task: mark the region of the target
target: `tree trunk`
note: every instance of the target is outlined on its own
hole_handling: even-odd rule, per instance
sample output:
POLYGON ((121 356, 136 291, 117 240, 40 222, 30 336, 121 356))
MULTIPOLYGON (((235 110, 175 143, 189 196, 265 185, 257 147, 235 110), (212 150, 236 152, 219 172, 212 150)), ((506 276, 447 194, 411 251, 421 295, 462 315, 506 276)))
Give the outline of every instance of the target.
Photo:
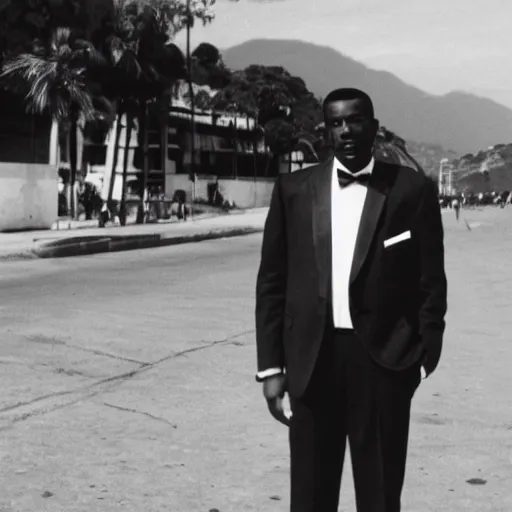
POLYGON ((137 224, 143 224, 145 221, 145 198, 147 194, 147 189, 149 170, 149 154, 148 131, 148 107, 147 102, 144 98, 141 102, 140 122, 139 125, 141 127, 143 136, 143 167, 141 191, 140 196, 140 200, 137 217, 137 224))
MULTIPOLYGON (((167 182, 168 177, 167 172, 168 146, 168 123, 169 109, 172 103, 172 97, 169 91, 165 92, 160 101, 160 105, 159 112, 160 116, 159 120, 160 134, 160 151, 161 169, 163 181, 163 188, 162 193, 165 195, 168 189, 167 182)), ((167 206, 163 204, 163 210, 167 217, 167 206)))
POLYGON ((113 195, 114 188, 117 175, 116 173, 119 155, 120 142, 122 126, 122 116, 123 112, 122 107, 118 114, 118 119, 116 125, 115 142, 112 168, 110 178, 107 200, 107 207, 110 209, 112 205, 113 195))
POLYGON ((130 146, 132 130, 133 130, 133 118, 129 108, 126 112, 125 145, 123 157, 123 163, 122 186, 121 192, 120 211, 120 224, 125 227, 126 224, 127 211, 126 198, 126 188, 130 146))
MULTIPOLYGON (((236 128, 235 129, 235 140, 233 156, 233 174, 236 181, 238 178, 238 132, 236 128)), ((236 116, 235 118, 235 123, 236 121, 236 116)))
POLYGON ((77 164, 77 141, 78 119, 77 113, 73 112, 71 115, 71 119, 69 135, 69 154, 70 176, 70 212, 72 219, 75 219, 77 215, 77 206, 75 184, 76 184, 77 164))
POLYGON ((56 120, 52 120, 51 130, 50 134, 49 157, 49 164, 53 166, 59 166, 59 124, 56 120))
POLYGON ((255 182, 257 177, 258 171, 258 163, 257 159, 258 153, 257 141, 254 141, 253 144, 253 152, 254 178, 255 182))

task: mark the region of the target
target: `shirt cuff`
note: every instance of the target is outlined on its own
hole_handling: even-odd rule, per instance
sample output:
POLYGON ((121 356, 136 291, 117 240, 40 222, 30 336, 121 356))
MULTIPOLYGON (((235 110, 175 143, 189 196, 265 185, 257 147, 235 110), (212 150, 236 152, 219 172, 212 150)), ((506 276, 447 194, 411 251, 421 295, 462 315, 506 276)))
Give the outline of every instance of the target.
POLYGON ((269 377, 283 373, 282 369, 278 368, 270 368, 265 370, 264 370, 256 374, 256 381, 261 382, 265 379, 269 377))

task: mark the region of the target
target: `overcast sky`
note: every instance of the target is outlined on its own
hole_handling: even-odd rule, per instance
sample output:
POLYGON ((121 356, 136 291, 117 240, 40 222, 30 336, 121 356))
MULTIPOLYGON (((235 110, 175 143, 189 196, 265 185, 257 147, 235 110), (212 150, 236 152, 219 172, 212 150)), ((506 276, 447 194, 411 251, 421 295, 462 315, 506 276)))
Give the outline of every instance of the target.
MULTIPOLYGON (((492 98, 512 108, 512 0, 240 0, 237 4, 225 0, 217 0, 215 21, 208 27, 196 26, 192 34, 192 47, 205 40, 222 49, 256 38, 298 39, 329 46, 373 68, 390 71, 407 82, 431 93, 442 94, 454 90, 464 90, 492 98)), ((181 46, 184 42, 184 33, 180 33, 176 42, 181 46)))

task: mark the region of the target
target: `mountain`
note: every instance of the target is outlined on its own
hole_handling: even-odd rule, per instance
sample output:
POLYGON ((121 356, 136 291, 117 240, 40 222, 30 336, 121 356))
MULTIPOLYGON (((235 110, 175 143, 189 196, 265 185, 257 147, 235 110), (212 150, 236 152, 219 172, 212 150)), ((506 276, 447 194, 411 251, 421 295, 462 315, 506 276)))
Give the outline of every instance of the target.
POLYGON ((374 100, 377 116, 386 127, 406 139, 449 148, 460 154, 477 151, 490 146, 499 141, 512 139, 512 110, 493 101, 463 92, 453 92, 443 96, 431 95, 404 82, 389 72, 373 70, 331 48, 295 40, 255 39, 222 51, 224 63, 233 70, 242 69, 251 64, 282 66, 293 75, 300 76, 311 91, 322 98, 331 90, 338 87, 353 86, 366 91, 374 100))

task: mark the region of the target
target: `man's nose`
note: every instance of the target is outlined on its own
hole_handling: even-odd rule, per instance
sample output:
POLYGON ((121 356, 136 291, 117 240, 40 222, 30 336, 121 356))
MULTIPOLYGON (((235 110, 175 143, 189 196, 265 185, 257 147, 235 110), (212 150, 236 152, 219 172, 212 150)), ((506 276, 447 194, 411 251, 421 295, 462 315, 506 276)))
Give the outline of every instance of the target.
POLYGON ((340 132, 342 136, 351 133, 351 127, 349 123, 345 120, 343 120, 341 126, 340 132))

